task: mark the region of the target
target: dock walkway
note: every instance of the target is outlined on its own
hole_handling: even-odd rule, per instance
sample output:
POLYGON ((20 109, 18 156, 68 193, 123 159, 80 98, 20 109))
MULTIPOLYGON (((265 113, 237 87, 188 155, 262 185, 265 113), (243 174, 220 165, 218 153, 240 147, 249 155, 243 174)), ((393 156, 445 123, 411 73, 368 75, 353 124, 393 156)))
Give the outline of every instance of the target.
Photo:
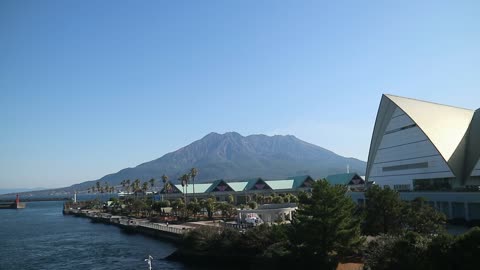
POLYGON ((189 226, 185 224, 166 224, 151 222, 145 219, 129 218, 131 217, 113 215, 96 210, 64 208, 63 213, 66 215, 71 215, 89 218, 93 222, 109 224, 117 226, 128 232, 135 232, 147 234, 156 237, 177 241, 181 239, 184 233, 194 228, 193 226, 189 226))

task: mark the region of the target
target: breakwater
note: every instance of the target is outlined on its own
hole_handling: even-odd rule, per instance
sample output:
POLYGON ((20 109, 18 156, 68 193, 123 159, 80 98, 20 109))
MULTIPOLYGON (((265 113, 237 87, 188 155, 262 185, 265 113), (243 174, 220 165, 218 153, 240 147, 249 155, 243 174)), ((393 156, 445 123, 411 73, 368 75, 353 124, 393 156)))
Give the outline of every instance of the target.
POLYGON ((75 209, 64 206, 63 213, 65 215, 71 215, 79 217, 89 218, 93 223, 101 223, 113 225, 119 227, 127 233, 139 233, 160 239, 176 243, 178 243, 183 239, 183 234, 192 228, 179 225, 171 225, 152 222, 144 219, 140 219, 123 216, 114 215, 97 210, 85 209, 75 209))

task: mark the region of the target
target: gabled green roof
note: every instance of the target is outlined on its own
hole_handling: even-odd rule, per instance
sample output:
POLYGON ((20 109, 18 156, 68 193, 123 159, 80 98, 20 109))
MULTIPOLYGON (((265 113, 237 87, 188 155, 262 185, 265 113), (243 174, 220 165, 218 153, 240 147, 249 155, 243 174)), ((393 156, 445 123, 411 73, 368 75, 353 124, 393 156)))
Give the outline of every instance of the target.
POLYGON ((214 192, 217 187, 222 183, 227 186, 227 189, 224 191, 232 191, 234 190, 227 182, 222 179, 218 179, 220 180, 215 180, 205 192, 210 193, 210 192, 214 192), (231 190, 228 190, 229 189, 231 190))
POLYGON ((335 185, 348 185, 350 182, 355 176, 360 177, 357 173, 342 173, 344 174, 340 174, 330 175, 325 178, 330 184, 335 185))
MULTIPOLYGON (((198 194, 207 192, 207 189, 213 184, 209 183, 198 183, 200 184, 195 184, 195 193, 198 194)), ((193 184, 189 184, 186 191, 188 194, 193 193, 193 184)), ((180 192, 181 193, 183 193, 183 189, 181 184, 174 185, 180 192)))
POLYGON ((247 180, 248 183, 246 187, 245 186, 245 190, 252 190, 258 182, 265 183, 266 185, 268 187, 263 189, 273 189, 261 178, 255 178, 247 180))
POLYGON ((315 180, 310 176, 308 175, 304 175, 300 176, 288 177, 294 180, 293 188, 296 189, 300 187, 304 184, 304 182, 308 180, 313 181, 315 180))
POLYGON ((274 191, 275 190, 292 189, 294 181, 293 179, 290 179, 286 180, 269 180, 264 182, 271 187, 274 191))
MULTIPOLYGON (((174 185, 169 182, 168 184, 171 188, 171 190, 169 190, 168 194, 175 193, 182 193, 181 190, 181 186, 180 184, 180 189, 175 185, 174 185)), ((162 188, 159 193, 164 194, 168 193, 166 192, 165 191, 165 187, 162 187, 162 188)))
POLYGON ((237 191, 242 191, 246 190, 245 187, 246 187, 248 183, 247 181, 244 181, 240 182, 229 182, 228 184, 234 191, 239 192, 237 191))

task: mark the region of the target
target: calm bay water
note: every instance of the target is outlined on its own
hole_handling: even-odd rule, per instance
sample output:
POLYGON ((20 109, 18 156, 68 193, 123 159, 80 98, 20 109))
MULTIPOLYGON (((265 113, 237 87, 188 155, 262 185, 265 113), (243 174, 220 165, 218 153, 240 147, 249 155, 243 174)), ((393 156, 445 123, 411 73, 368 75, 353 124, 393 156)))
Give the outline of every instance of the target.
POLYGON ((26 209, 12 210, 14 209, 0 210, 0 269, 122 269, 147 269, 147 265, 144 259, 150 255, 154 256, 153 269, 192 269, 180 263, 168 261, 161 259, 175 251, 175 245, 137 234, 125 234, 119 228, 110 225, 91 223, 89 219, 67 216, 63 216, 62 211, 63 202, 53 201, 51 202, 28 202, 26 209))

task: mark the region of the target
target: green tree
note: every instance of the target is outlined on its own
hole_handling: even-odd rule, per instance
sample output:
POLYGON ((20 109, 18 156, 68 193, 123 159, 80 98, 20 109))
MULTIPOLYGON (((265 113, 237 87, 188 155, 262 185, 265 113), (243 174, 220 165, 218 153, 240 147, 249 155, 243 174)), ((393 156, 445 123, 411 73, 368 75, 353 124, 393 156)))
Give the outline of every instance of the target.
POLYGON ((122 188, 122 190, 125 190, 126 182, 126 180, 122 180, 120 184, 121 184, 122 188))
MULTIPOLYGON (((453 266, 454 262, 452 259, 452 247, 455 242, 455 237, 447 233, 443 233, 433 237, 429 245, 428 249, 424 255, 425 261, 424 265, 426 270, 456 269, 464 269, 460 267, 456 268, 453 266)), ((466 256, 470 258, 470 253, 466 256)), ((478 258, 479 254, 475 257, 478 258)))
POLYGON ((269 204, 272 203, 273 197, 274 196, 269 195, 268 196, 264 196, 263 199, 263 203, 269 204))
POLYGON ((153 178, 152 177, 149 181, 151 192, 152 190, 152 197, 153 197, 155 182, 157 181, 153 178))
POLYGON ((253 200, 254 200, 259 204, 263 204, 265 201, 265 196, 261 194, 255 193, 253 196, 253 200))
POLYGON ((174 209, 175 215, 179 216, 180 211, 181 212, 184 212, 185 207, 185 203, 184 203, 183 199, 179 198, 177 200, 173 201, 172 206, 173 211, 174 209))
POLYGON ((166 200, 162 201, 158 201, 153 204, 152 208, 159 213, 160 213, 164 212, 162 211, 163 209, 162 208, 166 207, 170 207, 170 201, 166 200))
POLYGON ((284 198, 280 196, 275 196, 274 198, 273 196, 272 203, 276 204, 280 204, 284 203, 284 198))
MULTIPOLYGON (((243 236, 239 240, 239 251, 249 256, 253 257, 261 254, 266 257, 270 258, 275 257, 281 257, 286 255, 290 252, 288 248, 288 227, 284 225, 268 225, 264 223, 246 231, 243 236)), ((279 269, 283 269, 281 266, 279 269)))
POLYGON ((352 200, 345 195, 348 188, 341 186, 333 186, 329 184, 327 180, 323 179, 316 182, 312 185, 313 189, 310 197, 303 198, 300 202, 297 211, 293 217, 292 224, 292 233, 290 240, 293 245, 293 250, 296 255, 307 261, 313 261, 327 268, 332 268, 336 267, 338 259, 354 252, 361 246, 364 240, 360 235, 360 220, 354 217, 354 213, 356 206, 352 200))
POLYGON ((474 227, 467 232, 457 237, 456 241, 453 243, 450 254, 451 261, 453 264, 453 269, 461 269, 470 270, 478 269, 478 262, 477 260, 480 256, 480 227, 474 227))
POLYGON ((99 181, 97 181, 96 184, 97 191, 100 192, 101 190, 101 185, 99 181))
POLYGON ((250 201, 249 203, 248 201, 248 205, 250 209, 256 209, 258 206, 256 201, 250 201))
POLYGON ((217 202, 216 207, 215 205, 216 209, 217 209, 221 211, 223 219, 224 218, 232 218, 236 213, 236 208, 232 205, 228 203, 224 202, 217 202))
POLYGON ((365 258, 366 262, 365 268, 375 270, 403 269, 408 270, 423 269, 427 269, 426 261, 426 257, 428 246, 430 240, 426 237, 414 232, 410 232, 400 235, 393 235, 383 234, 375 238, 375 240, 370 242, 366 250, 365 258))
POLYGON ((402 219, 405 224, 405 230, 412 231, 422 234, 439 234, 445 231, 446 216, 442 213, 437 211, 425 202, 424 198, 417 198, 410 202, 404 203, 403 212, 403 217, 402 219))
POLYGON ((207 198, 209 199, 204 199, 200 201, 200 204, 203 209, 204 207, 207 212, 207 215, 209 219, 212 219, 213 217, 213 213, 215 212, 216 206, 216 200, 213 198, 207 198))
POLYGON ((399 196, 398 192, 388 188, 383 189, 376 185, 374 185, 365 192, 366 203, 365 210, 365 216, 364 233, 371 235, 377 235, 381 233, 400 233, 402 229, 402 216, 403 204, 399 196))
POLYGON ((191 200, 193 201, 190 201, 187 207, 187 210, 193 214, 194 218, 196 218, 197 214, 201 211, 202 207, 201 207, 199 202, 195 199, 191 200))
POLYGON ((147 206, 144 200, 136 199, 135 199, 132 204, 132 209, 137 216, 143 211, 147 208, 147 206))
POLYGON ((186 206, 187 204, 187 197, 189 181, 190 177, 189 174, 183 174, 179 179, 181 183, 184 195, 184 199, 186 206))
POLYGON ((234 203, 234 196, 231 194, 230 193, 227 197, 227 201, 228 203, 233 205, 234 203))
POLYGON ((144 194, 148 191, 148 186, 149 186, 148 182, 144 182, 142 185, 141 189, 144 194))
POLYGON ((131 187, 131 183, 130 179, 127 179, 125 183, 126 187, 127 194, 130 193, 131 187))
POLYGON ((195 168, 191 168, 189 175, 192 180, 193 190, 193 195, 194 199, 196 198, 195 195, 195 178, 198 174, 198 170, 195 168))
MULTIPOLYGON (((166 199, 169 191, 170 190, 166 187, 168 187, 168 181, 169 177, 166 175, 164 174, 160 177, 162 178, 163 186, 164 186, 163 189, 164 194, 165 192, 165 194, 166 199)), ((162 199, 163 201, 163 196, 162 199)))
POLYGON ((137 194, 140 190, 140 183, 141 183, 140 179, 137 179, 133 181, 132 186, 132 190, 135 194, 135 197, 137 197, 137 194))

